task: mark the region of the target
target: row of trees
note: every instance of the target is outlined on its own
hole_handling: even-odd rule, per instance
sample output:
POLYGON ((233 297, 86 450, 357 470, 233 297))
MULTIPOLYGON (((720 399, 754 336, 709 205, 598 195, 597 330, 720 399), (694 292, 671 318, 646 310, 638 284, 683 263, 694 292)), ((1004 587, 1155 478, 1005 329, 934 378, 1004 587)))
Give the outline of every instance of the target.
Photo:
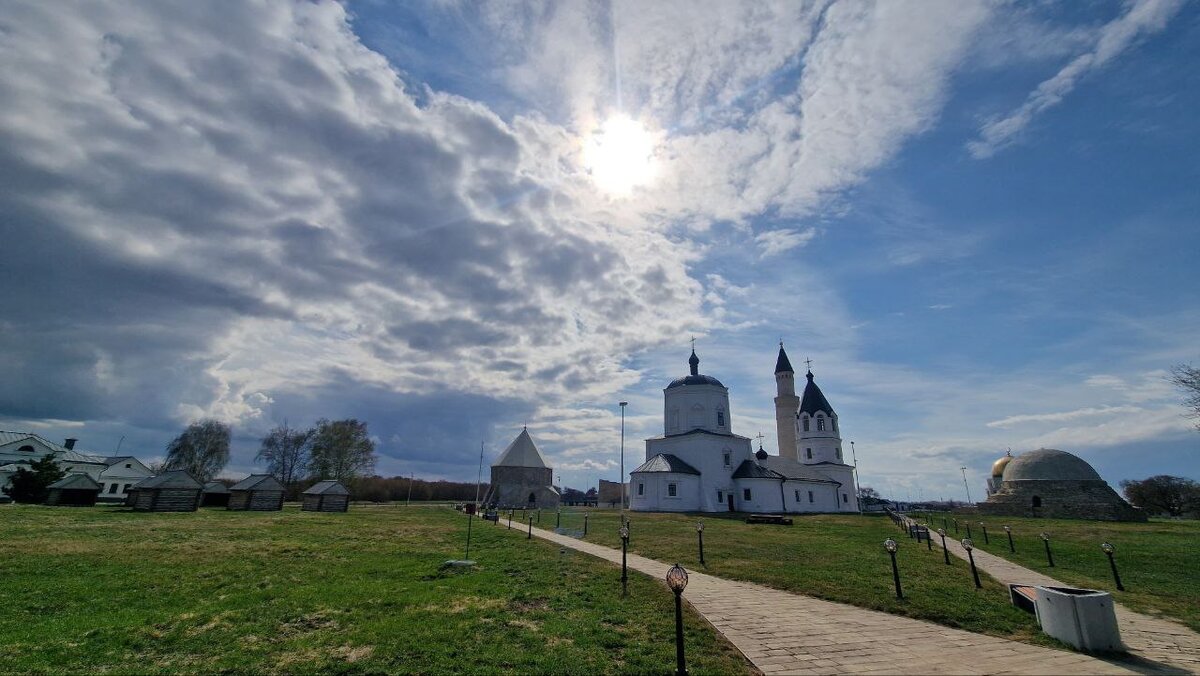
POLYGON ((1190 479, 1167 475, 1156 475, 1143 480, 1124 480, 1119 483, 1127 500, 1133 505, 1155 514, 1165 514, 1176 517, 1200 513, 1200 483, 1190 479))
MULTIPOLYGON (((389 477, 372 476, 359 479, 351 488, 353 499, 375 502, 403 502, 409 499, 419 501, 445 501, 468 502, 476 500, 477 488, 476 483, 440 481, 429 481, 404 477, 389 477)), ((483 484, 477 489, 480 500, 488 492, 489 484, 483 484)))

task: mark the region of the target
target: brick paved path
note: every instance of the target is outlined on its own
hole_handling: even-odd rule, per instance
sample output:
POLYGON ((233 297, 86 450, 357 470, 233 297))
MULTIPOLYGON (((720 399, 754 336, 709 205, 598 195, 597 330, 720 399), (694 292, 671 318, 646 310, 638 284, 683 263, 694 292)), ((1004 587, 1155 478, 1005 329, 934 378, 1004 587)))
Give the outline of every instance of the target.
MULTIPOLYGON (((1111 674, 1164 672, 1158 665, 1101 659, 1078 653, 1056 650, 958 630, 919 620, 892 615, 689 571, 689 584, 683 597, 757 667, 766 674, 885 674, 908 673, 935 674, 1111 674)), ((535 536, 620 565, 621 551, 533 527, 535 536)), ((663 580, 670 565, 630 553, 628 559, 629 568, 663 580)), ((515 532, 524 537, 527 527, 515 532)))
MULTIPOLYGON (((1118 603, 1115 607, 1122 640, 1133 657, 1151 663, 1169 666, 1188 673, 1200 673, 1200 635, 1181 624, 1135 612, 1118 603)), ((1047 586, 1072 586, 997 556, 975 548, 973 552, 977 568, 1004 584, 1017 583, 1047 586)), ((965 561, 969 558, 961 545, 953 544, 947 539, 949 553, 965 561)), ((932 541, 935 548, 940 548, 940 539, 932 541)), ((908 523, 917 523, 909 517, 904 517, 908 523)))

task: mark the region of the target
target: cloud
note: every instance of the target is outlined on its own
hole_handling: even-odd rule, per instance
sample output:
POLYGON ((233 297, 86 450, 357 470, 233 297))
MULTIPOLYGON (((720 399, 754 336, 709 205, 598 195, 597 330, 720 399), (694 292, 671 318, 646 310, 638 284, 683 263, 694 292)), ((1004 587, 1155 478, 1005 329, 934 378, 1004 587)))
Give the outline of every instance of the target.
POLYGON ((792 249, 805 246, 815 237, 816 231, 813 227, 800 231, 788 229, 765 231, 755 236, 755 241, 758 246, 761 258, 766 258, 783 253, 792 249))
POLYGON ((1093 48, 1076 57, 1052 77, 1044 81, 1030 94, 1025 103, 1003 118, 990 120, 981 127, 979 138, 967 144, 967 148, 976 159, 989 158, 1004 147, 1012 143, 1037 115, 1058 104, 1075 88, 1080 80, 1092 72, 1101 68, 1136 43, 1139 38, 1161 31, 1183 4, 1182 0, 1141 0, 1129 4, 1128 12, 1099 29, 1093 48))
POLYGON ((1069 411, 1041 414, 1031 414, 1011 416, 998 420, 986 423, 986 427, 995 428, 1011 427, 1027 423, 1060 422, 1121 414, 1130 414, 1144 412, 1142 408, 1130 406, 1104 406, 1102 407, 1090 407, 1069 411))

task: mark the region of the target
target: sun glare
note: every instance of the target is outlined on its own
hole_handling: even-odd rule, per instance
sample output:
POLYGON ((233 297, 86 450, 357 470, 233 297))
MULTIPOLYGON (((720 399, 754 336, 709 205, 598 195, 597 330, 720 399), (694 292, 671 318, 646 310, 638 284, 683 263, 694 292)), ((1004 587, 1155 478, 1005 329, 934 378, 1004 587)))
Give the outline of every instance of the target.
POLYGON ((635 187, 646 184, 654 178, 655 170, 653 159, 654 137, 641 123, 625 115, 618 115, 608 119, 585 143, 583 160, 595 183, 600 189, 615 195, 628 195, 635 187))

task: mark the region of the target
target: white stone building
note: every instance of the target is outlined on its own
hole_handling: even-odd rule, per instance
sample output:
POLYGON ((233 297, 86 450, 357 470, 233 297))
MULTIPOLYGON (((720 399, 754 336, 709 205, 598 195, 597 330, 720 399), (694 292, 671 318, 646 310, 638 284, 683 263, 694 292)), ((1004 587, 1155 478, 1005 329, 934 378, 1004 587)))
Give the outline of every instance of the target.
POLYGON ((142 462, 131 456, 106 457, 82 453, 75 450, 76 439, 66 439, 61 446, 34 433, 0 431, 0 493, 6 492, 11 476, 21 467, 28 469, 31 463, 48 455, 52 456, 61 469, 68 474, 85 474, 101 485, 102 489, 98 498, 99 502, 124 502, 129 487, 152 474, 142 462))
POLYGON ((646 440, 646 461, 630 473, 630 510, 638 511, 713 512, 727 511, 779 513, 857 511, 851 467, 842 463, 834 413, 810 375, 804 398, 795 398, 794 387, 786 387, 793 374, 781 346, 776 375, 782 401, 776 400, 781 430, 791 430, 790 438, 781 433, 781 456, 769 456, 761 447, 754 453, 748 438, 733 434, 729 391, 718 379, 698 373, 699 360, 694 350, 689 360, 690 375, 674 380, 664 390, 664 434, 646 440), (801 432, 801 414, 809 422, 801 432), (819 431, 815 422, 819 413, 821 421, 819 431))
POLYGON ((559 491, 552 483, 553 470, 548 465, 527 430, 523 428, 521 432, 491 466, 491 484, 482 504, 490 507, 509 508, 554 509, 558 507, 560 499, 559 491))

